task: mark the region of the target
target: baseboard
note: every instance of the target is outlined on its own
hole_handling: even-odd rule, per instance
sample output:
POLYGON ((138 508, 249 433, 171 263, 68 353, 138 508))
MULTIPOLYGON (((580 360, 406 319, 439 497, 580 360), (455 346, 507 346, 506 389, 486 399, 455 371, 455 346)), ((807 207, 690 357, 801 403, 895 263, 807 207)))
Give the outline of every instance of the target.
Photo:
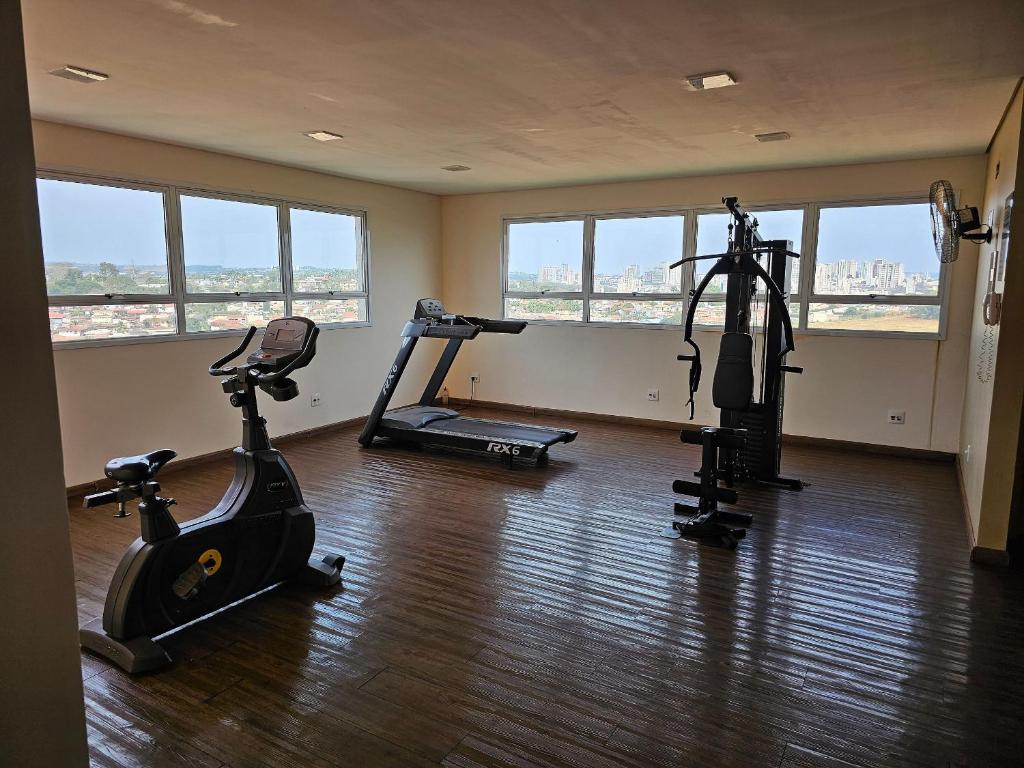
MULTIPOLYGON (((641 426, 678 432, 682 430, 697 430, 707 425, 695 422, 678 422, 541 407, 457 398, 450 398, 449 405, 455 408, 472 406, 542 416, 553 416, 565 420, 579 419, 609 423, 641 426)), ((807 445, 856 451, 876 454, 907 457, 934 461, 953 462, 957 454, 923 449, 847 441, 809 436, 783 434, 783 443, 791 445, 807 445)))
POLYGON ((899 446, 890 446, 886 445, 808 436, 784 434, 783 439, 784 444, 797 445, 807 445, 856 451, 865 453, 905 457, 938 462, 951 463, 955 462, 956 454, 939 451, 899 446))
POLYGON ((449 398, 449 406, 453 408, 478 407, 521 413, 537 416, 552 416, 565 419, 580 419, 590 421, 641 426, 657 429, 671 430, 677 432, 683 429, 698 429, 704 425, 652 419, 560 409, 503 403, 491 401, 471 400, 460 398, 449 398))
POLYGON ((963 474, 963 469, 960 456, 958 455, 955 462, 957 482, 961 500, 961 506, 968 538, 969 549, 972 553, 972 560, 974 559, 973 552, 977 547, 977 539, 972 520, 970 517, 970 509, 967 497, 965 480, 963 474))
POLYGON ((977 564, 992 567, 1005 568, 1009 567, 1010 563, 1009 553, 1004 550, 975 546, 971 549, 971 561, 977 564))
MULTIPOLYGON (((225 459, 230 456, 234 447, 218 450, 194 456, 176 459, 161 471, 161 478, 181 472, 212 461, 225 459)), ((342 429, 365 422, 367 416, 361 416, 342 421, 285 434, 273 437, 274 444, 278 445, 342 429)), ((73 498, 106 489, 110 486, 110 481, 105 478, 85 483, 66 487, 67 498, 73 498)))

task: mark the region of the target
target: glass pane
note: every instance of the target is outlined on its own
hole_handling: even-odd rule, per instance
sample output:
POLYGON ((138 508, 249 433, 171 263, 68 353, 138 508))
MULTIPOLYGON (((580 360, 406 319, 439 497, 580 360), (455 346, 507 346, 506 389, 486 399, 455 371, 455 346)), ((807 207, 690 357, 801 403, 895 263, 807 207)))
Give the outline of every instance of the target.
POLYGON ((173 334, 177 332, 176 310, 173 304, 110 304, 104 305, 70 306, 50 306, 49 318, 52 342, 64 342, 173 334))
POLYGON ((251 326, 264 327, 272 318, 284 316, 284 301, 251 302, 240 300, 231 302, 193 303, 185 305, 186 330, 191 333, 214 332, 245 330, 251 326))
POLYGON ((938 333, 939 329, 940 309, 938 305, 835 304, 810 304, 808 311, 808 328, 839 330, 850 330, 884 332, 895 332, 938 333))
POLYGON ((929 206, 925 204, 898 204, 824 209, 820 211, 817 257, 814 279, 814 292, 820 294, 837 294, 920 295, 937 296, 939 292, 939 263, 935 256, 931 230, 929 206))
POLYGON ((726 305, 724 301, 699 301, 694 316, 694 326, 714 326, 720 329, 724 328, 725 320, 725 313, 726 305))
POLYGON ((37 179, 37 187, 47 287, 49 295, 169 294, 167 251, 163 193, 68 181, 37 179))
POLYGON ((654 216, 612 219, 598 219, 595 223, 594 264, 594 291, 606 293, 681 293, 681 267, 671 270, 668 265, 682 258, 684 230, 684 216, 654 216))
POLYGON ((505 298, 505 317, 513 319, 540 320, 583 321, 583 300, 543 298, 505 298))
POLYGON ((789 305, 789 310, 792 326, 794 330, 799 329, 801 306, 799 302, 793 302, 791 301, 789 305))
POLYGON ((365 298, 339 299, 321 299, 297 299, 292 301, 292 314, 308 318, 319 324, 365 322, 367 318, 367 304, 365 298))
POLYGON ((590 302, 590 320, 594 322, 616 322, 658 324, 681 324, 683 320, 683 301, 662 301, 596 300, 590 302))
MULTIPOLYGON (((758 220, 758 231, 765 240, 791 240, 796 253, 802 253, 803 209, 792 210, 752 211, 751 215, 758 220)), ((697 255, 717 254, 726 252, 728 241, 728 225, 735 219, 728 213, 699 214, 697 221, 697 255)), ((706 290, 710 293, 724 293, 726 289, 726 277, 717 275, 711 282, 706 290)), ((699 283, 713 264, 713 259, 695 262, 696 277, 695 285, 699 283)), ((791 290, 796 291, 799 285, 799 260, 790 259, 792 272, 791 279, 791 290)), ((785 292, 786 286, 780 286, 785 292)))
POLYGON ((210 198, 180 195, 180 206, 187 293, 278 292, 282 290, 279 262, 277 211, 275 206, 210 198))
POLYGON ((567 221, 510 223, 508 227, 508 264, 507 291, 533 291, 578 292, 582 290, 583 248, 583 220, 567 221))
POLYGON ((351 215, 291 208, 290 215, 293 286, 296 292, 363 291, 362 246, 361 217, 351 215))

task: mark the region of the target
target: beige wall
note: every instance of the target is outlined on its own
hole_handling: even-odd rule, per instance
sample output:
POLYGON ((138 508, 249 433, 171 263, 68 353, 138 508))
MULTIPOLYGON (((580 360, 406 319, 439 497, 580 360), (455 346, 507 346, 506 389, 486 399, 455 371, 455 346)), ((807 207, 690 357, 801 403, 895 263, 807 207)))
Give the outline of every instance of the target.
MULTIPOLYGON (((81 171, 115 177, 154 180, 367 209, 370 250, 372 327, 326 330, 321 334, 316 361, 296 376, 302 395, 287 404, 263 400, 272 435, 290 433, 367 414, 397 348, 400 330, 418 297, 440 293, 440 201, 436 196, 154 142, 45 122, 34 123, 38 164, 40 168, 81 171), (323 404, 313 410, 308 395, 319 391, 323 404)), ((193 456, 233 446, 239 441, 239 413, 229 406, 217 382, 205 372, 210 362, 232 348, 238 339, 222 337, 55 351, 67 484, 74 485, 101 478, 103 464, 109 457, 165 447, 175 448, 181 456, 193 456)), ((395 402, 412 401, 429 370, 429 360, 415 359, 395 402)))
POLYGON ((0 692, 0 765, 23 768, 59 766, 70 768, 88 765, 72 558, 61 464, 61 445, 53 367, 46 317, 46 296, 34 179, 33 151, 21 33, 20 5, 15 3, 0 3, 0 178, 0 251, 5 279, 0 286, 0 323, 6 329, 4 347, 8 371, 0 384, 0 397, 4 404, 0 462, 3 469, 0 496, 3 532, 0 541, 0 692))
MULTIPOLYGON (((743 203, 799 202, 900 194, 925 194, 932 180, 947 177, 968 201, 982 199, 985 160, 983 156, 924 160, 448 197, 443 199, 444 300, 453 312, 499 316, 501 216, 668 206, 705 206, 719 204, 722 195, 738 195, 743 203)), ((786 433, 950 452, 957 451, 978 248, 967 243, 952 271, 948 333, 945 341, 800 335, 791 363, 806 367, 806 374, 787 378, 786 433), (908 422, 902 427, 885 423, 889 408, 906 409, 908 422)), ((467 396, 470 373, 481 373, 477 396, 484 400, 665 420, 683 420, 687 367, 674 359, 683 348, 680 332, 658 329, 534 326, 518 337, 482 338, 466 347, 447 384, 454 396, 467 396), (660 402, 647 402, 647 388, 661 389, 660 402)), ((698 394, 697 421, 716 421, 707 383, 698 394)), ((700 333, 698 338, 709 372, 714 368, 717 347, 714 334, 700 333)))
MULTIPOLYGON (((1019 192, 1016 196, 1015 216, 1003 291, 1005 304, 1002 322, 991 329, 997 350, 993 379, 981 381, 975 374, 976 361, 981 357, 985 331, 981 308, 988 286, 988 255, 998 244, 983 246, 984 258, 978 259, 973 294, 973 313, 959 457, 964 493, 977 546, 1000 550, 1005 549, 1016 456, 1022 393, 1024 389, 1024 305, 1024 216, 1021 212, 1022 201, 1019 192)), ((986 223, 994 215, 998 226, 1006 197, 1019 185, 1021 160, 1020 152, 1024 89, 1019 88, 991 145, 988 156, 985 196, 980 210, 986 223)))

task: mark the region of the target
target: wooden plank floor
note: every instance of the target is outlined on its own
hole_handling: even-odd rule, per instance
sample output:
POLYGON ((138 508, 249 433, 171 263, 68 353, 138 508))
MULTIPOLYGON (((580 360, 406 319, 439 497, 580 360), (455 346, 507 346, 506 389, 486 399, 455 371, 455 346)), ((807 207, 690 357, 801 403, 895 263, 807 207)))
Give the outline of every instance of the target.
MULTIPOLYGON (((96 657, 82 656, 93 766, 394 766, 502 767, 776 766, 791 768, 870 766, 1007 766, 1024 764, 1024 586, 1016 575, 970 568, 954 469, 948 464, 800 446, 787 449, 785 471, 810 483, 805 491, 743 490, 740 505, 757 513, 753 529, 735 554, 657 536, 671 518, 671 479, 689 476, 699 461, 699 447, 681 445, 673 432, 585 421, 576 444, 554 447, 549 468, 508 471, 499 462, 383 448, 361 451, 354 428, 284 444, 318 524, 318 552, 346 553, 343 589, 313 592, 285 585, 165 641, 177 663, 160 674, 131 678, 96 657)), ((81 621, 99 615, 113 569, 138 527, 138 519, 114 520, 106 509, 82 511, 75 504, 71 515, 81 621)), ((182 520, 216 503, 231 474, 225 460, 165 478, 182 520)))

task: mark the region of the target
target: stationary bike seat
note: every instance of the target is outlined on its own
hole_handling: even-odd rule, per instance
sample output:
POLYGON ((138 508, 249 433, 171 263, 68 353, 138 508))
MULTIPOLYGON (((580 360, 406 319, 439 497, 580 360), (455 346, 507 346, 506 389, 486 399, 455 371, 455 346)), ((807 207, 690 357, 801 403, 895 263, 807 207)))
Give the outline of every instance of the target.
POLYGON ((105 473, 107 477, 118 482, 133 483, 138 483, 154 478, 163 466, 177 455, 175 451, 170 449, 160 449, 146 454, 116 458, 109 461, 105 467, 105 473))

